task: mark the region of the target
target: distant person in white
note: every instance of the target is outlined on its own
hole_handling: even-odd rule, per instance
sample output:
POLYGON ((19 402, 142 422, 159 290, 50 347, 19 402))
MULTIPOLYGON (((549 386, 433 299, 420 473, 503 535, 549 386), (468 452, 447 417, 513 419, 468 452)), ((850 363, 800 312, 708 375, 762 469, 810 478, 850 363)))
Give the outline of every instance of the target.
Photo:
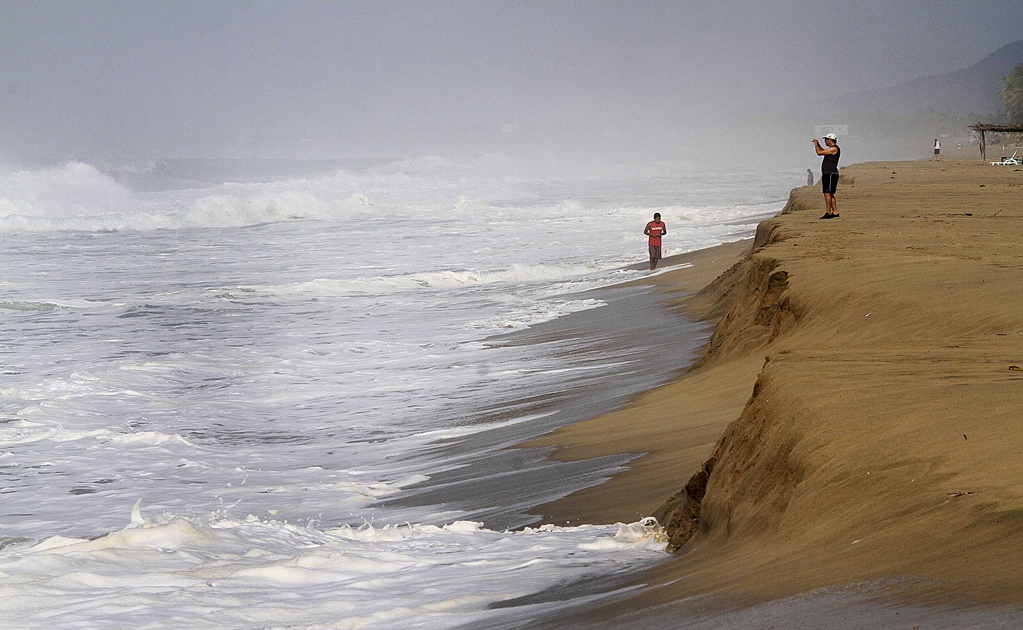
POLYGON ((934 160, 940 160, 940 152, 941 146, 939 140, 935 138, 933 147, 934 155, 934 160))

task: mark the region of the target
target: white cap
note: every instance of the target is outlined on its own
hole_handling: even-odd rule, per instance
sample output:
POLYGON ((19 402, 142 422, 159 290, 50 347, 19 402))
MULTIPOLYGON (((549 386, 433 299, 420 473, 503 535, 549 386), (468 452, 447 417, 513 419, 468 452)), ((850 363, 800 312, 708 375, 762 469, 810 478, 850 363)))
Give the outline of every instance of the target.
POLYGON ((827 139, 837 140, 837 135, 833 133, 828 133, 823 136, 826 140, 827 139))

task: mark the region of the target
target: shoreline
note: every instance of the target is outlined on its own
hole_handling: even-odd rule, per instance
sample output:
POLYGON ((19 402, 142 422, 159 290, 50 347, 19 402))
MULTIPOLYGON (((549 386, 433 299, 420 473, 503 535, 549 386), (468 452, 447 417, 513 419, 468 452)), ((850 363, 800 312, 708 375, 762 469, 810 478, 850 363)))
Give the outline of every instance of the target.
POLYGON ((881 608, 894 605, 973 607, 1007 606, 1011 617, 1023 607, 1022 543, 1023 495, 1016 480, 1023 467, 1023 433, 1018 416, 1023 407, 1023 372, 1008 369, 1023 364, 1023 313, 1019 310, 1023 257, 1016 249, 1023 238, 1022 171, 970 160, 865 163, 844 168, 839 190, 840 220, 819 221, 822 204, 817 187, 795 188, 783 212, 759 225, 755 249, 701 291, 678 301, 690 316, 718 321, 716 331, 696 364, 674 381, 639 395, 624 409, 565 427, 526 444, 556 447, 555 457, 570 460, 617 452, 647 453, 610 481, 536 508, 550 522, 586 520, 629 522, 658 511, 680 549, 672 559, 640 577, 642 592, 586 610, 578 620, 600 623, 669 608, 692 612, 722 606, 748 609, 814 592, 865 584, 898 583, 874 596, 881 608), (703 468, 705 489, 690 483, 703 468))
MULTIPOLYGON (((469 410, 465 417, 490 428, 434 445, 433 454, 446 460, 446 468, 395 497, 385 499, 380 503, 397 508, 442 505, 459 509, 463 518, 485 522, 490 529, 516 529, 540 524, 531 508, 585 488, 598 486, 624 468, 637 454, 625 452, 569 461, 550 457, 552 447, 526 448, 521 444, 562 427, 625 407, 631 399, 649 387, 669 382, 690 366, 711 333, 707 323, 680 319, 677 308, 665 293, 645 282, 625 282, 574 293, 573 298, 601 301, 602 307, 585 309, 515 331, 490 336, 482 342, 493 349, 526 347, 538 355, 538 371, 553 363, 558 374, 540 381, 532 381, 469 410), (645 360, 656 347, 668 354, 668 360, 654 363, 645 360), (661 338, 662 330, 671 330, 674 334, 661 338), (529 421, 505 422, 526 417, 529 421)), ((651 278, 680 273, 693 276, 703 269, 668 269, 651 278)), ((692 254, 671 257, 670 265, 691 264, 692 254)))
MULTIPOLYGON (((674 385, 687 376, 703 348, 698 348, 696 357, 673 380, 636 394, 623 408, 563 426, 550 433, 528 440, 517 447, 555 448, 548 458, 557 461, 576 461, 628 453, 643 454, 629 462, 627 470, 598 485, 585 488, 558 500, 535 506, 528 512, 545 517, 542 522, 562 525, 583 523, 634 522, 651 515, 653 507, 644 509, 647 505, 657 506, 677 490, 675 480, 669 477, 654 485, 644 478, 642 483, 632 483, 635 469, 657 470, 683 450, 687 456, 684 460, 694 467, 702 462, 703 452, 714 444, 727 422, 726 418, 739 398, 745 401, 746 395, 740 391, 733 392, 728 406, 721 409, 726 415, 702 428, 693 444, 681 445, 673 438, 679 435, 662 431, 646 434, 621 428, 637 413, 652 413, 660 428, 665 421, 664 414, 672 403, 674 385)), ((665 258, 661 263, 668 269, 649 278, 633 280, 615 287, 650 286, 661 292, 672 294, 667 300, 684 318, 679 325, 689 322, 713 326, 707 306, 699 300, 698 293, 751 250, 754 238, 740 240, 665 258)), ((645 268, 645 262, 636 266, 645 268)))

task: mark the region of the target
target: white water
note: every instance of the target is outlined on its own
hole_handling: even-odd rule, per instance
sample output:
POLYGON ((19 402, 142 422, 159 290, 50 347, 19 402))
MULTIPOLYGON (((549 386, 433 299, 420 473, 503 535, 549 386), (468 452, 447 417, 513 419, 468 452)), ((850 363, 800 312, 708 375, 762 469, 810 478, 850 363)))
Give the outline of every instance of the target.
MULTIPOLYGON (((482 454, 457 445, 508 426, 524 435, 550 429, 536 410, 491 414, 524 396, 568 390, 583 377, 596 385, 638 368, 610 350, 592 351, 582 361, 537 345, 493 345, 487 338, 582 310, 607 308, 587 290, 648 274, 621 268, 646 258, 642 227, 657 210, 668 225, 667 256, 750 235, 758 219, 778 211, 797 172, 744 175, 680 175, 677 169, 618 170, 556 178, 483 160, 470 166, 431 158, 301 179, 219 184, 136 194, 90 165, 75 163, 0 177, 0 243, 5 257, 0 283, 0 318, 4 343, 0 372, 0 619, 24 627, 441 627, 523 614, 523 609, 490 606, 585 577, 621 574, 663 559, 663 545, 642 523, 502 532, 472 518, 496 510, 478 497, 439 505, 399 501, 441 477, 465 469, 482 454)), ((500 522, 525 524, 529 518, 509 508, 500 522)), ((536 503, 575 488, 536 490, 536 503)))

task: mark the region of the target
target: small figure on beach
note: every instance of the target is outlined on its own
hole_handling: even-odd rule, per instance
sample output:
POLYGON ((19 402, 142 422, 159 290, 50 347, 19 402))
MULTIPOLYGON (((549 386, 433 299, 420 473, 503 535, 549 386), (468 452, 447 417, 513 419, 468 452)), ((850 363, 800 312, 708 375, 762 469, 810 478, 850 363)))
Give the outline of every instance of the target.
POLYGON ((650 270, 654 270, 658 262, 661 258, 661 237, 667 234, 665 223, 662 222, 660 213, 654 213, 653 220, 647 223, 643 234, 648 235, 650 263, 650 270))
POLYGON ((838 218, 837 201, 835 196, 839 177, 839 170, 838 166, 841 150, 837 143, 837 136, 833 133, 829 133, 824 136, 825 147, 822 147, 816 138, 812 139, 817 155, 823 156, 821 168, 822 172, 821 184, 825 201, 825 214, 819 218, 824 219, 838 218))
POLYGON ((934 141, 933 149, 934 153, 934 160, 940 160, 940 152, 941 146, 939 140, 936 138, 934 141))
POLYGON ((811 169, 807 168, 807 186, 812 186, 814 182, 814 176, 811 169))

